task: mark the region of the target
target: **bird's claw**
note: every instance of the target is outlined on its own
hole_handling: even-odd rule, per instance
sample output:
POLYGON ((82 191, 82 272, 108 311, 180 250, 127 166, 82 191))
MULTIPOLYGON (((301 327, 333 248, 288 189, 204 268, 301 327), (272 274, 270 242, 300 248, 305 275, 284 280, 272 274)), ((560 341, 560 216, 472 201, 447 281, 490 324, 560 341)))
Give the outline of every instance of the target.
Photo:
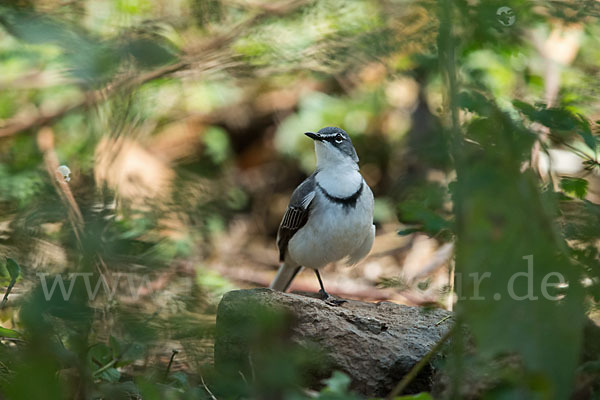
POLYGON ((331 306, 340 306, 343 304, 347 302, 347 300, 337 299, 330 295, 328 293, 321 289, 319 292, 320 295, 322 300, 327 304, 331 306))

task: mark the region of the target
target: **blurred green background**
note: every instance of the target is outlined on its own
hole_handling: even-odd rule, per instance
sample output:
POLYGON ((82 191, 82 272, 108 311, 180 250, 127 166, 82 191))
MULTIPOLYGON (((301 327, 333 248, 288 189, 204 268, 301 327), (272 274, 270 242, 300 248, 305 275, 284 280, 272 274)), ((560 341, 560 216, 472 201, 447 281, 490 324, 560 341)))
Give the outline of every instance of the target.
MULTIPOLYGON (((350 133, 360 158, 361 171, 376 196, 375 217, 378 233, 372 254, 353 270, 336 264, 323 271, 328 291, 344 297, 455 310, 457 323, 470 331, 469 341, 457 329, 442 367, 450 379, 440 398, 543 399, 600 398, 600 354, 584 342, 584 327, 600 320, 600 188, 597 138, 600 130, 600 1, 333 0, 325 1, 164 0, 23 0, 0 4, 0 273, 7 297, 0 311, 0 392, 3 398, 172 398, 308 398, 302 371, 309 367, 301 351, 284 362, 273 356, 268 371, 281 371, 281 379, 225 382, 211 368, 216 305, 227 290, 268 285, 277 268, 276 231, 292 191, 314 168, 313 146, 302 133, 336 125, 350 133), (539 290, 549 273, 560 273, 568 284, 553 286, 549 297, 539 290), (514 297, 507 290, 515 273, 527 273, 530 261, 534 269, 529 279, 513 279, 514 297), (487 377, 483 386, 472 385, 467 377, 487 377), (516 356, 519 362, 491 362, 507 355, 516 356)), ((313 396, 325 399, 352 398, 345 375, 336 372, 313 396)), ((317 291, 313 275, 301 273, 291 289, 317 291)))

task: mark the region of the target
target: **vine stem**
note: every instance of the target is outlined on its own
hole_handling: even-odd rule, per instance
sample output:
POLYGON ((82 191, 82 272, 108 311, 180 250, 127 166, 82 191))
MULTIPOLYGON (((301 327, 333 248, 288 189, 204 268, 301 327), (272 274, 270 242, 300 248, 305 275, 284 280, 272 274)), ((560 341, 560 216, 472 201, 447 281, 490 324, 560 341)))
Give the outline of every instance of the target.
POLYGON ((92 376, 95 377, 99 376, 101 373, 107 370, 113 366, 118 360, 119 359, 115 358, 108 363, 103 366, 94 372, 92 376))

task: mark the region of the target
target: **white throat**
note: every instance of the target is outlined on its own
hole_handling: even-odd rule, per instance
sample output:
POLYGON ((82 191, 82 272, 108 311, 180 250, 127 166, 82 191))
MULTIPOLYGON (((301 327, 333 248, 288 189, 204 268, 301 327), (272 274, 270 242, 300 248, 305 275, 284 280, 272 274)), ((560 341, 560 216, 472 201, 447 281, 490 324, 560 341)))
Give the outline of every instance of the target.
POLYGON ((322 142, 315 142, 315 150, 317 161, 317 168, 318 172, 315 178, 317 183, 331 195, 338 197, 345 197, 350 196, 358 190, 361 184, 362 180, 358 165, 352 158, 344 154, 329 144, 322 142))

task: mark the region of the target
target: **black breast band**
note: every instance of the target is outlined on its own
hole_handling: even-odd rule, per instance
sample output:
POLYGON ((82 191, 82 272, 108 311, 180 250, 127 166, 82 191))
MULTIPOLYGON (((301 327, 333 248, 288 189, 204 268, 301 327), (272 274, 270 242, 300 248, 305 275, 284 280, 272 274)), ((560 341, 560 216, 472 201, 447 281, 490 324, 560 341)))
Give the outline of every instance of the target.
POLYGON ((340 197, 334 196, 330 194, 317 182, 316 184, 320 191, 325 195, 327 199, 333 202, 343 205, 344 207, 348 207, 355 208, 358 200, 363 190, 364 182, 365 181, 361 181, 361 185, 355 193, 349 196, 345 197, 340 197))

